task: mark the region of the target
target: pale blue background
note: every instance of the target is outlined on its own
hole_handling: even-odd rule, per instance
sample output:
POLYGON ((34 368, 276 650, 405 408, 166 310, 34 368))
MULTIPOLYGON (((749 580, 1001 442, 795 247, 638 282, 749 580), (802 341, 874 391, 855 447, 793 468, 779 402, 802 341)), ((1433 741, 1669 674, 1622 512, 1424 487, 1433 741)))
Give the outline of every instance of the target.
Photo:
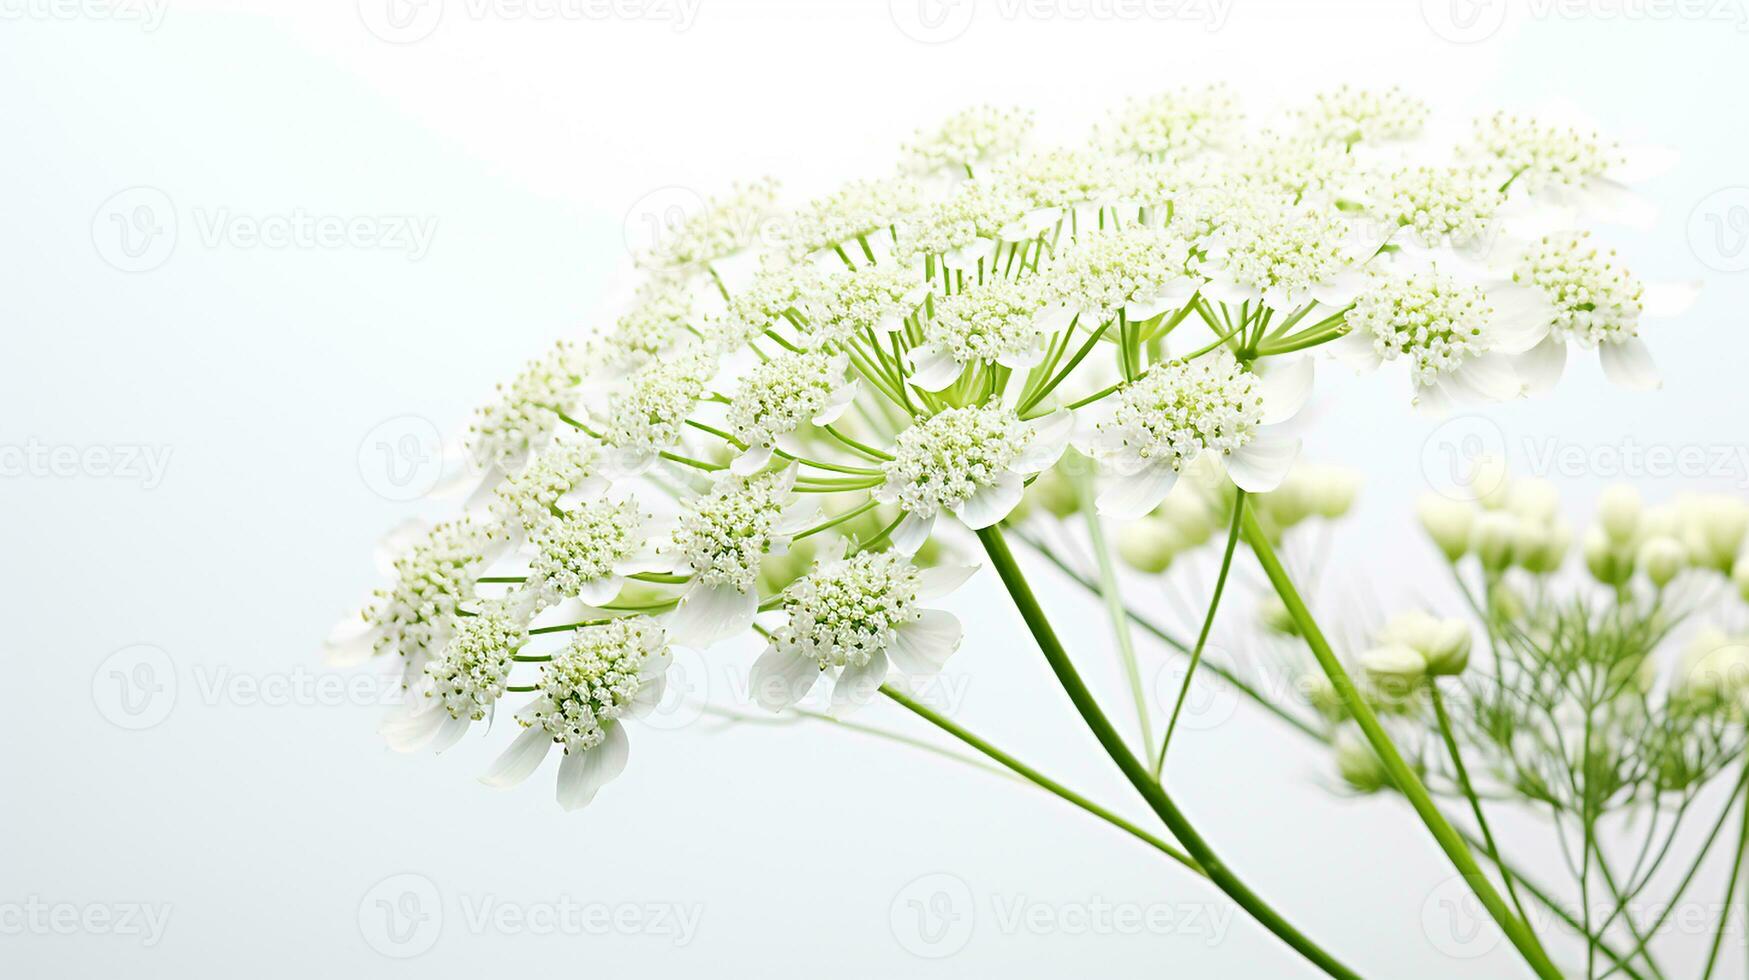
MULTIPOLYGON (((1041 795, 921 754, 824 727, 635 733, 634 767, 584 815, 562 815, 541 784, 497 795, 471 781, 494 749, 474 742, 441 759, 393 757, 374 736, 374 707, 204 692, 220 671, 260 682, 324 677, 317 641, 372 581, 369 543, 418 506, 385 501, 359 469, 360 446, 382 421, 413 415, 450 429, 549 339, 596 323, 642 197, 665 186, 711 193, 731 179, 775 172, 799 195, 885 168, 897 142, 951 108, 978 101, 1028 103, 1069 134, 1124 95, 1215 77, 1268 100, 1343 80, 1403 83, 1454 115, 1566 96, 1620 134, 1681 148, 1683 164, 1648 188, 1664 210, 1651 233, 1619 240, 1646 276, 1708 280, 1695 312, 1649 337, 1670 382, 1657 396, 1615 391, 1585 362, 1552 399, 1489 412, 1516 463, 1551 437, 1586 452, 1637 443, 1728 449, 1742 442, 1749 278, 1719 271, 1739 250, 1690 249, 1691 211, 1721 189, 1748 183, 1741 93, 1749 88, 1749 40, 1737 22, 1516 13, 1475 44, 1443 40, 1415 2, 1308 4, 1236 0, 1223 25, 1004 17, 996 0, 932 11, 974 15, 961 37, 922 45, 900 30, 909 3, 704 2, 690 31, 663 21, 553 22, 473 16, 456 0, 428 39, 397 46, 372 35, 356 3, 171 3, 156 30, 102 16, 58 17, 6 0, 0 34, 1 216, 0 445, 148 446, 171 454, 161 482, 43 472, 0 478, 7 603, 0 775, 0 902, 169 903, 173 918, 155 949, 121 936, 0 934, 0 973, 29 977, 380 976, 467 977, 560 970, 582 976, 1301 976, 1309 969, 1242 920, 1216 945, 1199 935, 1002 934, 991 902, 1207 903, 1215 893, 1134 843, 1041 795), (648 934, 577 938, 471 933, 461 901, 551 902, 562 896, 619 903, 675 903, 703 910, 699 934, 684 948, 648 934), (222 209, 246 216, 411 214, 438 221, 429 253, 207 245, 197 221, 222 209), (443 895, 445 925, 430 953, 403 962, 382 957, 360 931, 360 904, 377 881, 405 871, 427 876, 443 895), (910 881, 932 872, 954 875, 974 897, 976 924, 962 952, 937 962, 915 958, 895 937, 890 912, 910 881), (159 269, 129 274, 104 262, 117 243, 99 208, 137 185, 167 194, 179 219, 174 251, 159 269), (179 687, 162 724, 130 732, 105 719, 113 652, 143 642, 165 651, 179 687)), ((1424 934, 1421 911, 1448 871, 1401 806, 1332 798, 1324 761, 1277 725, 1244 712, 1182 735, 1170 785, 1224 853, 1292 918, 1370 976, 1521 975, 1504 946, 1477 962, 1448 957, 1424 934)), ((1435 569, 1407 521, 1436 423, 1408 414, 1397 378, 1351 381, 1329 372, 1326 413, 1308 452, 1364 470, 1368 483, 1336 567, 1361 570, 1386 603, 1412 598, 1435 569)), ((958 658, 968 722, 1102 799, 1140 810, 1079 729, 992 583, 983 577, 953 601, 977 637, 958 658)), ((1125 722, 1098 608, 1041 569, 1040 586, 1125 722)), ((1560 480, 1576 515, 1610 474, 1586 471, 1560 480)), ((1742 465, 1692 481, 1743 493, 1742 465)), ((1645 475, 1647 496, 1663 500, 1690 482, 1645 475)), ((864 720, 919 731, 884 705, 864 720)))

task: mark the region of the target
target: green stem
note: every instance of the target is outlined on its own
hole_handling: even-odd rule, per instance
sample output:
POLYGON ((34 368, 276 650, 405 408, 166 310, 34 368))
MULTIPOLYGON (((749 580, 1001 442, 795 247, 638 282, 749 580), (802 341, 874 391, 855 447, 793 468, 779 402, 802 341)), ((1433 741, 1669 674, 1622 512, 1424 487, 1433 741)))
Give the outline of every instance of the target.
POLYGON ((1092 477, 1088 474, 1074 478, 1075 488, 1087 526, 1100 579, 1101 591, 1117 645, 1121 663, 1134 702, 1142 746, 1153 745, 1153 739, 1147 699, 1141 678, 1125 608, 1107 538, 1093 502, 1092 477))
POLYGON ((1156 780, 1162 774, 1170 742, 1211 631, 1213 622, 1223 594, 1240 534, 1242 520, 1246 510, 1246 491, 1237 489, 1230 528, 1223 556, 1208 608, 1195 645, 1191 652, 1189 664, 1166 729, 1154 767, 1156 780))
POLYGON ((1405 796, 1454 866, 1535 973, 1546 980, 1557 980, 1562 976, 1527 928, 1513 913, 1476 862, 1467 845, 1441 813, 1413 770, 1407 765, 1332 650, 1297 591, 1254 515, 1246 514, 1244 535, 1329 680, 1391 777, 1397 789, 1405 796))
POLYGON ((1028 781, 1143 841, 1199 875, 1205 872, 1189 855, 1133 823, 1058 783, 937 712, 916 701, 889 685, 882 685, 879 690, 890 699, 1028 781))
POLYGON ((1130 782, 1187 851, 1207 873, 1211 881, 1262 925, 1329 975, 1343 978, 1359 976, 1293 927, 1237 877, 1202 838, 1141 760, 1130 751, 1085 685, 1049 623, 1007 545, 999 527, 992 526, 976 532, 1004 584, 1058 680, 1093 735, 1130 782))
POLYGON ((1749 796, 1746 795, 1739 837, 1723 902, 1723 910, 1712 943, 1702 980, 1708 980, 1714 971, 1730 918, 1731 904, 1735 896, 1736 886, 1741 873, 1746 846, 1749 846, 1749 796))

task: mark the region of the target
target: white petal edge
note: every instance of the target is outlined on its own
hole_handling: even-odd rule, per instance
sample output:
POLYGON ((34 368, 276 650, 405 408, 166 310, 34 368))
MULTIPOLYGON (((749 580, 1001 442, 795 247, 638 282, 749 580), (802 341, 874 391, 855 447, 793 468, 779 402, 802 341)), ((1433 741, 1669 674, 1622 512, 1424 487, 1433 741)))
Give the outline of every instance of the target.
POLYGON ((539 724, 525 729, 498 758, 487 772, 480 777, 481 783, 498 788, 506 788, 520 784, 535 772, 554 744, 551 735, 539 724))
POLYGON ((1599 348, 1600 362, 1607 377, 1614 383, 1622 387, 1638 391, 1654 390, 1662 386, 1662 377, 1652 358, 1649 348, 1640 337, 1630 337, 1618 343, 1602 343, 1599 348))
POLYGON ((941 610, 922 610, 918 619, 906 623, 895 629, 893 645, 889 648, 894 663, 903 671, 909 674, 927 676, 938 672, 960 645, 964 632, 963 626, 956 616, 941 610))
POLYGON ((817 663, 785 652, 774 645, 769 645, 753 664, 749 676, 749 694, 757 704, 775 713, 794 705, 806 696, 818 680, 821 671, 817 663))
POLYGON ((889 535, 895 549, 906 555, 914 555, 928 539, 933 530, 936 519, 934 515, 927 518, 921 518, 908 511, 889 535))
POLYGON ((1168 463, 1154 463, 1129 474, 1119 474, 1109 477, 1104 488, 1096 499, 1096 508, 1101 515, 1121 520, 1137 520, 1151 512, 1167 495, 1177 481, 1178 473, 1168 463))
POLYGON ((845 667, 840 673, 833 688, 829 713, 834 717, 842 718, 873 700, 889 672, 890 664, 885 651, 875 651, 865 664, 845 667))
POLYGON ((995 525, 1008 516, 1019 503, 1024 494, 1023 480, 1017 473, 1003 472, 994 485, 979 488, 966 500, 953 509, 955 514, 969 529, 980 530, 995 525))
POLYGON ((1267 493, 1278 488, 1298 457, 1301 445, 1300 439, 1266 431, 1259 431, 1243 446, 1228 454, 1225 463, 1228 474, 1237 486, 1249 493, 1267 493))
POLYGON ((629 757, 629 744, 623 725, 613 724, 608 727, 603 741, 591 749, 567 754, 560 766, 557 789, 557 800, 563 809, 573 811, 588 805, 601 788, 624 771, 629 757))
POLYGON ((1276 424, 1290 419, 1303 408, 1312 391, 1314 379, 1314 358, 1301 355, 1265 359, 1259 363, 1263 411, 1262 424, 1276 424))
POLYGON ((1060 459, 1076 430, 1077 422, 1075 413, 1065 409, 1060 409, 1049 414, 1026 423, 1032 430, 1032 437, 1027 447, 1013 462, 1011 468, 1018 473, 1036 473, 1050 468, 1060 459))

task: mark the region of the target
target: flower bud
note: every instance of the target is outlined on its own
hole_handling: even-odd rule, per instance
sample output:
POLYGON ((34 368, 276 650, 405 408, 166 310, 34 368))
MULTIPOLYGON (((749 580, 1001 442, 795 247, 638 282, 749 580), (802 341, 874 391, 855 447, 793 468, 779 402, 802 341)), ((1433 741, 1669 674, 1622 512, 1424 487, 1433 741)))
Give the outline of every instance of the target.
POLYGON ((1302 675, 1299 681, 1299 687, 1308 704, 1314 708, 1323 717, 1332 721, 1340 720, 1346 716, 1347 708, 1332 682, 1319 670, 1302 675))
POLYGON ((1733 581, 1745 601, 1749 601, 1749 550, 1740 555, 1734 565, 1732 575, 1733 581))
POLYGON ((1733 637, 1714 627, 1709 627, 1698 632, 1684 652, 1672 694, 1686 701, 1709 707, 1741 710, 1749 696, 1749 644, 1741 637, 1733 637))
POLYGON ((1309 503, 1314 513, 1327 520, 1335 520, 1344 516, 1351 510, 1359 488, 1359 475, 1349 470, 1332 466, 1325 466, 1312 471, 1313 480, 1309 489, 1309 503))
POLYGON ((1139 571, 1149 574, 1158 574, 1166 570, 1182 548, 1182 541, 1174 527, 1165 521, 1150 517, 1125 526, 1117 536, 1116 549, 1119 556, 1124 562, 1139 571))
POLYGON ((1474 506, 1432 494, 1425 494, 1417 504, 1417 513, 1424 530, 1450 561, 1456 562, 1468 551, 1472 527, 1477 516, 1474 506))
POLYGON ((1532 478, 1513 481, 1506 495, 1506 509, 1523 518, 1535 521, 1550 521, 1559 513, 1559 492, 1549 480, 1532 478))
POLYGON ((1457 675, 1467 667, 1472 645, 1472 636, 1469 626, 1462 620, 1437 618, 1425 612, 1417 610, 1403 613, 1392 618, 1379 633, 1378 640, 1389 647, 1393 645, 1406 647, 1421 655, 1427 673, 1435 675, 1457 675))
POLYGON ((1681 543, 1670 537, 1660 535, 1646 539, 1638 549, 1636 563, 1644 572, 1655 587, 1662 589, 1684 569, 1687 563, 1687 553, 1681 543))
POLYGON ((1293 527, 1308 517, 1312 511, 1310 475, 1296 473, 1288 479, 1277 489, 1258 498, 1258 502, 1276 527, 1283 530, 1293 527))
POLYGON ((1476 520, 1471 535, 1472 546, 1485 568, 1493 572, 1502 571, 1511 563, 1520 520, 1512 514, 1495 511, 1483 512, 1476 520))
POLYGON ((1390 786, 1390 777, 1383 763, 1361 733, 1351 728, 1345 728, 1336 737, 1335 746, 1336 767, 1341 778, 1353 789, 1361 793, 1375 793, 1390 786))
POLYGON ((1048 512, 1059 518, 1066 518, 1079 510, 1079 499, 1072 481, 1063 471, 1063 466, 1056 466, 1040 474, 1029 489, 1026 496, 1033 499, 1048 512))
POLYGON ((1602 584, 1616 586, 1623 584, 1632 576, 1634 569, 1634 554, 1623 550, 1601 527, 1592 527, 1586 531, 1583 547, 1584 558, 1588 571, 1602 584))
POLYGON ((1543 521, 1520 517, 1518 535, 1513 545, 1513 557, 1520 566, 1534 575, 1546 575, 1558 570, 1564 561, 1572 542, 1571 528, 1558 517, 1551 521, 1543 521))
POLYGON ((1278 596, 1271 594, 1260 603, 1259 616, 1265 628, 1280 635, 1295 637, 1300 636, 1300 628, 1298 623, 1292 616, 1286 605, 1278 596))
POLYGON ((1486 508, 1494 509, 1506 506, 1511 485, 1506 461, 1502 456, 1484 455, 1475 460, 1470 470, 1470 489, 1475 493, 1477 502, 1486 508))
POLYGON ((1169 494, 1155 512, 1155 516, 1168 524, 1177 534, 1182 550, 1199 546, 1207 542, 1212 535, 1214 528, 1208 503, 1194 487, 1186 486, 1182 491, 1169 494))
POLYGON ((1369 677, 1377 681, 1401 683, 1417 681, 1427 675, 1429 662, 1418 650, 1402 642, 1389 642, 1362 653, 1359 664, 1369 677))
POLYGON ((1742 548, 1746 533, 1749 529, 1749 505, 1734 498, 1720 495, 1708 495, 1683 501, 1680 519, 1684 530, 1683 539, 1689 550, 1691 559, 1699 566, 1729 573, 1742 548))
POLYGON ((1642 507, 1641 496, 1633 486, 1618 484, 1606 488, 1600 499, 1598 517, 1600 524, 1611 539, 1617 543, 1627 543, 1633 541, 1639 529, 1642 507))

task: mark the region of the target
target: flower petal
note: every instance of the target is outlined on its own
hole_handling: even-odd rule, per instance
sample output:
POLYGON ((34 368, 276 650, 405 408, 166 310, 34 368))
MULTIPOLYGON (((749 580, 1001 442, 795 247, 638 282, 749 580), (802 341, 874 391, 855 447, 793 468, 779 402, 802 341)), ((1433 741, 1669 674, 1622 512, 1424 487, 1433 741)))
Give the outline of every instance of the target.
POLYGON ((533 774, 547 755, 554 743, 551 735, 541 725, 533 725, 525 729, 498 758, 487 772, 479 778, 482 783, 499 788, 505 788, 519 784, 533 774))
POLYGON ((861 388, 859 380, 851 379, 832 391, 824 407, 811 420, 814 425, 825 426, 837 421, 860 393, 861 388))
POLYGON ((928 539, 933 530, 936 518, 934 514, 924 519, 908 511, 895 527, 889 536, 895 549, 906 555, 914 555, 928 539))
POLYGON ((1299 455, 1301 440, 1260 429, 1249 442, 1228 454, 1225 463, 1228 474, 1236 485, 1250 493, 1266 493, 1279 487, 1299 455))
POLYGON ((1515 365, 1529 392, 1533 394, 1541 394, 1553 388, 1563 373, 1567 357, 1567 347, 1563 341, 1551 334, 1526 352, 1517 356, 1515 365))
POLYGON ((1122 520, 1135 520, 1147 515, 1167 496, 1178 478, 1178 473, 1169 463, 1155 462, 1128 474, 1112 475, 1096 500, 1096 508, 1101 515, 1122 520))
POLYGON ((776 712, 792 706, 806 696, 817 681, 821 671, 818 663, 783 651, 775 645, 769 645, 753 664, 749 676, 750 694, 756 703, 770 711, 776 712))
POLYGON ((759 599, 755 591, 743 592, 728 585, 711 585, 695 581, 682 596, 678 606, 667 618, 664 625, 674 643, 699 649, 703 649, 749 628, 757 614, 759 599))
POLYGON ((950 613, 939 610, 922 610, 918 619, 906 622, 895 630, 893 643, 890 649, 893 661, 906 673, 926 676, 938 672, 960 645, 964 631, 960 620, 950 613))
POLYGON ((573 811, 588 805, 601 788, 624 771, 629 757, 629 744, 623 725, 613 724, 607 727, 603 741, 592 748, 567 754, 560 766, 557 789, 557 801, 566 811, 573 811))
POLYGON ((1606 376, 1617 385, 1633 390, 1654 390, 1662 386, 1662 378, 1644 341, 1638 337, 1628 337, 1620 342, 1614 343, 1606 342, 1600 345, 1599 352, 1600 360, 1606 376))
POLYGON ((619 595, 624 585, 624 577, 617 575, 608 575, 583 583, 580 588, 578 598, 587 605, 598 606, 610 602, 619 595))
POLYGON ((1070 410, 1060 409, 1047 415, 1026 423, 1032 430, 1032 437, 1026 448, 1011 465, 1012 470, 1021 473, 1033 473, 1040 472, 1054 465, 1066 449, 1072 435, 1076 432, 1077 418, 1070 410))
POLYGON ((1283 422, 1297 414, 1305 404, 1311 392, 1314 378, 1314 360, 1307 356, 1284 356, 1264 359, 1258 363, 1263 403, 1262 423, 1268 425, 1283 422))
POLYGON ((764 446, 751 446, 731 461, 730 466, 731 472, 737 475, 746 476, 753 474, 764 468, 774 454, 774 448, 768 444, 764 446))
POLYGON ((1005 472, 999 475, 995 484, 979 488, 965 501, 953 508, 955 514, 969 529, 978 530, 992 526, 1008 516, 1019 503, 1024 494, 1024 485, 1021 476, 1012 472, 1005 472))
POLYGON ((911 384, 923 390, 932 392, 946 388, 960 378, 962 367, 943 346, 920 347, 912 353, 909 380, 911 384))
POLYGON ((951 593, 971 577, 979 568, 974 565, 938 565, 927 568, 920 569, 917 588, 917 599, 924 600, 938 598, 951 593))
POLYGON ((841 671, 833 689, 829 713, 834 717, 843 717, 873 700, 891 668, 885 651, 875 651, 865 664, 847 666, 841 671))
POLYGON ((1506 401, 1517 397, 1522 393, 1523 384, 1513 366, 1513 358, 1503 354, 1487 353, 1465 359, 1456 369, 1447 376, 1456 390, 1468 398, 1484 401, 1506 401))

